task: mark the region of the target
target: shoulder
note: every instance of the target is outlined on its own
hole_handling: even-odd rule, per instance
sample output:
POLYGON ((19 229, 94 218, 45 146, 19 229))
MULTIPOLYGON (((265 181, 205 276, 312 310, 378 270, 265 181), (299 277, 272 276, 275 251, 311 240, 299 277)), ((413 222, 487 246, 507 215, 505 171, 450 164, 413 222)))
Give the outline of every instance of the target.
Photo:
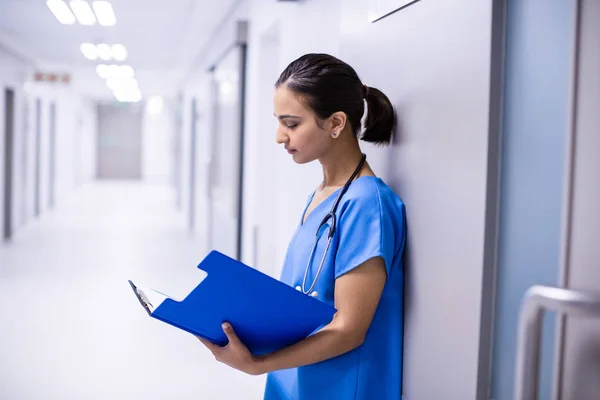
POLYGON ((344 209, 349 208, 361 208, 370 209, 377 208, 382 216, 392 214, 404 213, 404 204, 400 197, 380 178, 375 176, 364 176, 355 180, 350 186, 339 206, 344 209))

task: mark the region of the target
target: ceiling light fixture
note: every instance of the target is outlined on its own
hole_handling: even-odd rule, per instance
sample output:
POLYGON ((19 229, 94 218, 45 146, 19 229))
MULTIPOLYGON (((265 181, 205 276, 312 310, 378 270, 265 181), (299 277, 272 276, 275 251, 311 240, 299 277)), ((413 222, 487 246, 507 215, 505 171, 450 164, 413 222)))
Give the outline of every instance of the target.
POLYGON ((108 68, 108 78, 106 79, 111 79, 120 77, 120 67, 117 65, 110 65, 108 68))
POLYGON ((141 100, 142 96, 136 80, 132 78, 120 77, 115 78, 111 78, 106 81, 107 85, 112 92, 116 99, 120 102, 137 102, 141 100))
POLYGON ((81 25, 94 25, 96 22, 96 18, 90 6, 87 1, 81 0, 72 0, 69 4, 73 13, 81 25))
POLYGON ((138 88, 137 90, 127 91, 117 91, 113 92, 114 95, 118 102, 131 102, 135 103, 141 101, 142 97, 141 93, 138 88))
POLYGON ((109 1, 93 1, 92 5, 97 18, 100 25, 105 26, 114 26, 116 23, 116 18, 112 7, 109 1))
POLYGON ((105 60, 110 60, 112 57, 112 52, 111 47, 107 44, 98 44, 96 47, 98 54, 100 59, 105 60))
POLYGON ((84 56, 85 57, 89 60, 96 60, 98 57, 98 52, 97 48, 94 44, 90 43, 83 43, 80 47, 81 50, 84 56))
POLYGON ((71 25, 75 23, 76 19, 66 3, 62 0, 47 0, 46 3, 48 7, 54 15, 59 22, 66 25, 71 25))
POLYGON ((130 65, 114 65, 101 64, 96 67, 96 71, 99 76, 103 79, 110 80, 129 80, 133 82, 137 85, 137 83, 134 78, 135 75, 134 70, 130 65))
POLYGON ((99 58, 102 60, 107 61, 113 59, 117 61, 124 61, 127 57, 127 50, 125 46, 121 44, 117 44, 111 45, 103 43, 97 45, 90 43, 85 43, 80 46, 81 50, 85 57, 91 60, 95 60, 99 58))
POLYGON ((116 77, 111 77, 106 80, 107 87, 114 92, 122 91, 126 91, 139 90, 138 83, 135 78, 130 78, 118 76, 116 77))
POLYGON ((121 65, 120 67, 119 76, 125 77, 128 78, 133 78, 134 76, 134 71, 132 67, 128 65, 121 65))
POLYGON ((112 56, 115 60, 120 61, 124 61, 127 57, 127 51, 124 45, 120 44, 116 44, 112 45, 112 56))
POLYGON ((96 67, 96 71, 100 78, 104 79, 108 79, 109 77, 109 66, 105 64, 101 64, 96 67))

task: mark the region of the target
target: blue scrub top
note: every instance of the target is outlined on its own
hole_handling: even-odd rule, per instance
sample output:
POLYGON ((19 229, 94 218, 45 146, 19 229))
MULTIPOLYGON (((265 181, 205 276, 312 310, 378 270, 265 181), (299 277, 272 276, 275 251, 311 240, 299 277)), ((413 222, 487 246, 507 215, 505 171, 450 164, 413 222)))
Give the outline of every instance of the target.
MULTIPOLYGON (((405 206, 398 196, 378 177, 364 176, 358 178, 352 183, 340 202, 336 211, 337 229, 315 288, 321 301, 334 305, 334 287, 336 279, 374 257, 383 257, 387 271, 387 279, 381 299, 364 342, 359 348, 337 357, 315 364, 293 369, 277 371, 268 374, 264 400, 271 400, 380 400, 390 400, 401 399, 403 324, 403 256, 406 237, 405 206)), ((314 208, 303 224, 304 215, 315 193, 310 196, 299 225, 289 245, 280 280, 293 287, 302 286, 306 266, 319 224, 332 207, 341 189, 339 189, 314 208)), ((313 281, 326 245, 328 229, 322 227, 306 285, 307 290, 313 281)))

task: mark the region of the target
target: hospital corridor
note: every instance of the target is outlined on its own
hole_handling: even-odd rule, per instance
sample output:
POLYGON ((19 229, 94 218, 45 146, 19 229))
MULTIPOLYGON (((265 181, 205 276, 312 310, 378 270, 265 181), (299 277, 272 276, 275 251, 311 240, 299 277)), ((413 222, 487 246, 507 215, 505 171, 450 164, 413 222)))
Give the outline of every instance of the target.
POLYGON ((177 0, 0 0, 0 400, 600 400, 600 136, 600 1, 594 0, 177 0))
POLYGON ((147 282, 156 282, 171 293, 186 286, 186 281, 195 279, 193 267, 203 252, 186 231, 172 206, 173 194, 161 187, 131 183, 110 182, 85 186, 37 224, 24 230, 2 253, 1 307, 2 323, 2 379, 0 399, 44 399, 191 398, 189 393, 195 393, 196 398, 235 398, 260 395, 261 382, 216 365, 212 356, 193 336, 165 326, 150 324, 146 315, 141 313, 137 302, 132 302, 127 279, 135 277, 147 282))

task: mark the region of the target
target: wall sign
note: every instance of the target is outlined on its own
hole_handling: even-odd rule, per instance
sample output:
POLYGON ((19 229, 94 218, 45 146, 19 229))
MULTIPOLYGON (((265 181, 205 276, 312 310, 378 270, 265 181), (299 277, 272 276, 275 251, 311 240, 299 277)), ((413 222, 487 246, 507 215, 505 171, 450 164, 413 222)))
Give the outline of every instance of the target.
POLYGON ((375 22, 382 19, 387 16, 394 12, 399 10, 419 1, 420 0, 369 0, 369 13, 368 17, 370 22, 375 22))
POLYGON ((48 82, 54 84, 69 84, 71 79, 70 75, 65 73, 59 73, 43 72, 39 71, 34 74, 34 80, 37 82, 48 82))

